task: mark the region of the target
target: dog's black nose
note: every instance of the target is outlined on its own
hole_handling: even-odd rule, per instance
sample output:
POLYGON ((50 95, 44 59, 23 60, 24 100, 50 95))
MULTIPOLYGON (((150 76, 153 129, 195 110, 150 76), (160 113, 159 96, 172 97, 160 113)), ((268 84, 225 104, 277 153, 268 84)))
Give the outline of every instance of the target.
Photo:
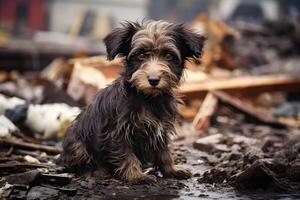
POLYGON ((149 82, 151 86, 157 86, 159 84, 160 78, 161 77, 155 76, 152 76, 148 77, 148 82, 149 82))

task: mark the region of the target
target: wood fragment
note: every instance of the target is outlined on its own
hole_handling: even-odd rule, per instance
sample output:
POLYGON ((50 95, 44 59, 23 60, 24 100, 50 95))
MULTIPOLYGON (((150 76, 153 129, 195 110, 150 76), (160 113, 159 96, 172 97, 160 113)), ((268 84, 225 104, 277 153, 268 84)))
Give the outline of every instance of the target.
POLYGON ((296 75, 288 74, 271 74, 273 75, 251 76, 242 76, 233 78, 219 79, 210 79, 202 81, 192 82, 187 82, 180 87, 180 93, 189 98, 197 98, 205 96, 209 91, 222 91, 232 93, 254 94, 257 94, 265 92, 282 91, 287 91, 285 92, 294 91, 300 91, 300 74, 296 75))
POLYGON ((212 93, 208 93, 205 98, 198 112, 193 121, 193 125, 197 131, 206 131, 207 129, 210 125, 211 117, 213 116, 217 109, 218 105, 218 100, 212 93))
POLYGON ((223 103, 228 104, 231 106, 232 106, 241 112, 245 114, 254 118, 262 123, 273 126, 278 127, 285 127, 286 125, 278 120, 279 119, 274 118, 271 113, 261 111, 254 106, 246 102, 242 101, 241 100, 234 96, 221 91, 212 91, 213 94, 223 103))
POLYGON ((67 93, 75 100, 84 102, 88 105, 93 100, 98 90, 102 89, 111 83, 115 79, 118 77, 122 64, 121 59, 116 59, 112 61, 107 61, 106 57, 100 56, 95 56, 97 57, 83 58, 73 59, 68 62, 74 66, 67 89, 67 93))
POLYGON ((9 172, 13 173, 23 171, 27 169, 25 168, 52 168, 55 166, 46 164, 25 163, 17 162, 14 161, 9 163, 0 164, 0 174, 4 173, 5 172, 9 172))
POLYGON ((49 80, 53 81, 57 81, 61 76, 63 76, 64 69, 66 68, 66 61, 62 58, 55 58, 41 73, 41 75, 49 80))
POLYGON ((58 154, 62 152, 62 149, 59 147, 50 146, 38 144, 31 143, 19 141, 14 141, 6 139, 1 139, 0 137, 0 145, 7 145, 22 148, 26 149, 37 150, 44 151, 51 154, 58 154))

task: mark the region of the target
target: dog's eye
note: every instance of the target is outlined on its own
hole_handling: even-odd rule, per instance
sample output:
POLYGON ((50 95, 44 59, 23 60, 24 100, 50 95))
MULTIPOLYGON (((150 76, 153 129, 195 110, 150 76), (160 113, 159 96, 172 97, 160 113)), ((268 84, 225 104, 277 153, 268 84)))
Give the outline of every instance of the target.
POLYGON ((174 58, 174 56, 172 54, 168 53, 165 55, 165 59, 168 60, 173 60, 174 58))
POLYGON ((139 55, 138 53, 138 58, 139 60, 143 60, 148 56, 144 53, 141 53, 139 55))

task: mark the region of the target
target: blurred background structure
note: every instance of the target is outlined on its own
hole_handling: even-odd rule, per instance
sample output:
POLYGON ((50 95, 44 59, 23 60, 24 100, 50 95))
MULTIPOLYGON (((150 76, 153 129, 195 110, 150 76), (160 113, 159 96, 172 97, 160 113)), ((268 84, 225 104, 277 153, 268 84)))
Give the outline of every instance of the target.
MULTIPOLYGON (((46 65, 53 58, 60 55, 69 57, 83 52, 88 55, 105 54, 101 39, 113 28, 119 25, 120 22, 125 20, 136 21, 141 21, 144 19, 162 19, 177 22, 185 22, 190 23, 198 16, 203 13, 207 13, 211 19, 219 19, 223 21, 228 22, 240 20, 255 23, 271 20, 276 20, 287 18, 295 20, 299 20, 300 6, 299 1, 295 0, 212 0, 165 0, 163 1, 157 0, 47 0, 0 0, 0 59, 2 60, 10 58, 14 59, 18 55, 20 60, 29 62, 28 64, 35 69, 39 69, 46 65)), ((0 64, 3 67, 15 67, 19 64, 15 61, 8 61, 4 64, 0 64)), ((22 69, 29 68, 23 64, 22 69)))

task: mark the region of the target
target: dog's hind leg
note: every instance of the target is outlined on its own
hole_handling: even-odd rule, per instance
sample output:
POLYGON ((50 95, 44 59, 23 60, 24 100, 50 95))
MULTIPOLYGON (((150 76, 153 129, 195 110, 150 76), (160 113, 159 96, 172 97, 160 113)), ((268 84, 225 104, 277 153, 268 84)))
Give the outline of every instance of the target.
POLYGON ((138 159, 134 153, 129 150, 128 151, 123 157, 121 160, 118 160, 118 165, 120 166, 116 169, 115 173, 122 179, 129 182, 134 183, 147 183, 156 182, 156 177, 151 175, 147 175, 142 172, 141 163, 138 159))
POLYGON ((183 179, 187 179, 191 177, 192 175, 190 171, 182 168, 175 165, 170 151, 167 146, 165 148, 158 152, 157 151, 156 161, 156 165, 158 166, 164 177, 171 178, 183 179))
POLYGON ((74 134, 67 133, 63 143, 63 148, 64 150, 61 155, 59 159, 59 164, 63 165, 67 168, 78 173, 83 173, 95 167, 96 166, 92 159, 91 155, 89 155, 86 148, 84 144, 81 140, 75 139, 75 138, 74 134))

